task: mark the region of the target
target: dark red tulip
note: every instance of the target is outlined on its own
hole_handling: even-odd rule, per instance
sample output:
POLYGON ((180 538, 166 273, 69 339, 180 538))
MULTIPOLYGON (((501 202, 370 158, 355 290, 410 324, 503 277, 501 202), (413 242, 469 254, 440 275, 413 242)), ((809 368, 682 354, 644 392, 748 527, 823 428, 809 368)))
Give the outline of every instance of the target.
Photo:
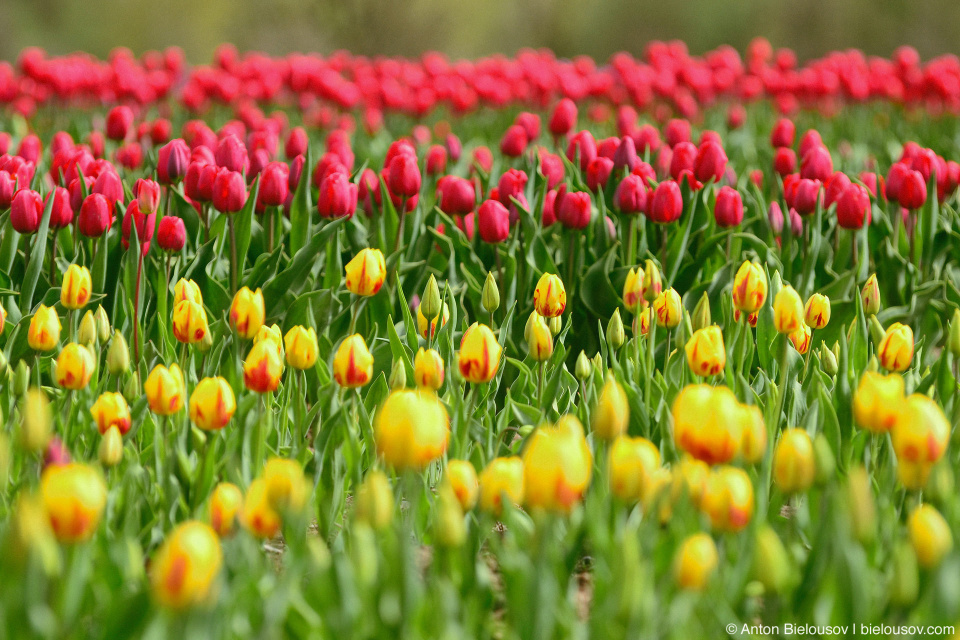
POLYGON ((128 205, 122 223, 122 245, 124 249, 128 249, 130 244, 131 229, 135 226, 138 240, 141 248, 141 254, 145 255, 149 250, 155 229, 155 214, 145 214, 140 211, 138 200, 134 199, 128 205))
POLYGON ((652 198, 647 207, 647 216, 656 223, 670 223, 679 219, 683 211, 683 201, 679 184, 669 179, 660 183, 654 191, 652 198))
POLYGON ((249 166, 249 160, 246 147, 239 137, 233 134, 228 134, 219 141, 215 153, 215 158, 217 166, 239 174, 245 173, 249 166))
POLYGON ((828 150, 822 146, 815 146, 808 151, 802 156, 800 173, 802 178, 817 180, 824 182, 829 179, 833 172, 833 166, 832 159, 828 150))
POLYGON ((526 129, 522 126, 518 124, 513 124, 506 131, 500 142, 500 149, 502 154, 508 157, 518 157, 522 155, 526 148, 528 143, 528 135, 526 129))
POLYGON ((120 105, 112 108, 108 113, 106 121, 106 133, 108 138, 114 141, 121 141, 125 140, 130 132, 134 118, 134 114, 130 107, 124 105, 120 105))
POLYGON ((81 176, 71 181, 68 187, 68 191, 70 195, 70 206, 73 211, 78 212, 82 204, 84 191, 84 183, 88 194, 95 182, 94 177, 85 177, 81 176))
POLYGON ((431 145, 427 152, 425 169, 428 176, 436 176, 445 173, 447 162, 447 151, 445 147, 441 145, 431 145))
POLYGON ((792 147, 794 143, 796 129, 793 121, 787 118, 781 118, 775 125, 771 133, 770 141, 772 146, 776 148, 781 148, 792 147))
POLYGON ((790 147, 778 147, 775 152, 773 165, 776 173, 783 177, 795 172, 797 167, 797 161, 795 152, 790 147))
POLYGON ((101 193, 91 193, 82 202, 78 216, 78 225, 80 233, 87 237, 98 238, 112 225, 112 212, 109 201, 101 193))
POLYGON ((566 135, 576 126, 577 116, 577 107, 575 103, 568 98, 563 98, 554 108, 548 126, 551 133, 554 137, 561 137, 566 135))
POLYGON ((714 210, 715 221, 719 227, 729 227, 738 226, 742 222, 744 214, 742 198, 739 192, 734 188, 727 186, 722 186, 717 194, 714 210))
POLYGON ((283 204, 287 198, 289 191, 289 168, 284 162, 275 161, 267 164, 261 172, 258 194, 258 201, 265 206, 272 207, 277 207, 283 204))
POLYGON ((901 186, 905 178, 911 170, 905 163, 897 162, 892 165, 887 175, 885 190, 885 196, 888 201, 895 201, 899 202, 899 195, 901 186))
POLYGON ((358 188, 356 184, 350 182, 348 174, 342 173, 333 173, 326 177, 320 186, 317 206, 321 216, 327 218, 351 217, 355 213, 358 200, 358 188))
POLYGON ((822 183, 818 180, 801 178, 796 184, 796 190, 791 202, 787 203, 802 216, 811 214, 815 211, 822 197, 822 183))
POLYGON ((234 213, 243 209, 248 195, 245 183, 241 174, 222 167, 217 171, 212 190, 212 200, 215 209, 222 213, 234 213))
POLYGON ((622 214, 635 214, 645 212, 647 204, 647 189, 643 179, 639 175, 633 174, 628 174, 619 184, 615 193, 614 200, 614 205, 622 214))
POLYGON ((246 175, 247 183, 252 184, 255 178, 260 175, 265 167, 271 162, 270 155, 266 150, 261 148, 252 151, 249 155, 249 163, 246 175))
POLYGON ((511 197, 515 197, 519 198, 523 193, 528 181, 528 177, 525 172, 520 170, 511 168, 502 175, 498 184, 498 198, 501 203, 508 207, 512 204, 511 197))
POLYGON ((139 203, 139 208, 142 213, 147 214, 156 214, 159 208, 161 193, 161 188, 159 184, 149 179, 138 179, 135 184, 134 189, 134 193, 139 203))
POLYGON ((494 200, 485 200, 478 209, 478 227, 481 238, 486 242, 494 244, 502 242, 508 238, 510 229, 509 212, 501 202, 494 200))
POLYGON ((74 214, 70 204, 70 195, 68 189, 61 187, 56 187, 48 194, 42 206, 46 207, 48 202, 52 199, 52 205, 49 225, 51 229, 60 229, 65 227, 73 222, 74 214))
POLYGON ((470 181, 460 177, 449 175, 441 178, 437 183, 438 207, 444 212, 451 215, 464 215, 473 211, 475 204, 475 193, 474 186, 470 181))
POLYGON ((909 170, 903 177, 902 181, 899 187, 898 200, 900 204, 904 209, 911 210, 916 210, 923 206, 927 198, 927 186, 921 173, 915 170, 909 170))
POLYGON ((613 160, 605 157, 596 157, 588 166, 586 172, 586 180, 588 188, 592 191, 596 192, 605 187, 613 170, 614 164, 613 160))
POLYGON ((161 147, 158 152, 157 169, 158 178, 161 184, 171 184, 179 182, 185 175, 190 159, 190 150, 186 143, 183 139, 178 138, 171 141, 161 147))
POLYGON ((848 176, 842 172, 836 172, 826 181, 824 191, 824 208, 828 208, 839 200, 841 195, 851 183, 848 176))
POLYGON ((29 189, 20 189, 15 195, 11 203, 10 222, 14 229, 21 234, 31 234, 36 233, 40 225, 44 209, 44 203, 39 193, 29 189))
POLYGON ((857 230, 862 228, 865 224, 869 225, 871 217, 870 212, 870 198, 867 189, 858 184, 849 183, 836 201, 838 224, 845 229, 857 230))
POLYGON ((555 208, 558 221, 565 227, 569 229, 583 229, 587 227, 591 219, 591 203, 590 194, 586 192, 571 192, 563 195, 562 199, 559 203, 559 209, 555 208))
POLYGON ((162 218, 157 230, 157 242, 161 249, 172 252, 178 252, 183 249, 186 239, 186 232, 184 223, 182 219, 178 217, 169 215, 162 218))
POLYGON ((711 179, 719 183, 725 172, 727 164, 727 156, 721 145, 717 142, 709 139, 702 143, 698 150, 695 162, 694 175, 699 182, 706 183, 711 179))
POLYGON ((421 175, 416 156, 408 154, 399 154, 390 161, 387 174, 387 185, 391 194, 403 198, 409 198, 419 194, 421 186, 421 175))

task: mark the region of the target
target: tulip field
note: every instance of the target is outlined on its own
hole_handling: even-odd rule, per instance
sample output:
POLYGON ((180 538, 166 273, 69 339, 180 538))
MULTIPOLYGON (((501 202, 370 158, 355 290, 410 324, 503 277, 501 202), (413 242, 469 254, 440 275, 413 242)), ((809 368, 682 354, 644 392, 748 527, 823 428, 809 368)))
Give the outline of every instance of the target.
POLYGON ((464 62, 431 52, 415 59, 303 54, 275 58, 222 46, 211 63, 190 66, 180 51, 55 56, 30 48, 0 71, 0 638, 416 638, 473 639, 843 637, 960 637, 960 434, 960 57, 923 60, 908 46, 883 59, 848 50, 805 62, 759 38, 744 53, 725 46, 697 57, 678 42, 649 44, 642 56, 560 59, 545 49, 464 62))

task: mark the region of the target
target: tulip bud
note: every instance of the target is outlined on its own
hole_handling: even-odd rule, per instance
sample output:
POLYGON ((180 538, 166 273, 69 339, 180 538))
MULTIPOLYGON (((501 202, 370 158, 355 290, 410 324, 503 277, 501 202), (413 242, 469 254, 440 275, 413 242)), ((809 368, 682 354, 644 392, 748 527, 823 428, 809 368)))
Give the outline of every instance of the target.
POLYGON ((644 273, 633 268, 630 268, 625 280, 622 294, 625 305, 630 312, 637 313, 640 311, 643 292, 644 273))
POLYGON ((955 358, 960 358, 960 310, 955 310, 950 323, 947 345, 950 352, 955 358))
POLYGON ((424 315, 429 318, 435 318, 441 312, 441 299, 438 285, 435 277, 432 273, 425 288, 423 298, 421 302, 421 309, 424 315))
POLYGON ((785 591, 792 579, 791 562, 788 554, 776 532, 769 525, 763 525, 757 534, 754 561, 754 572, 756 579, 760 581, 768 591, 779 594, 785 591))
POLYGON ((716 546, 712 538, 707 533, 699 533, 686 538, 678 549, 674 560, 673 573, 678 586, 686 590, 702 591, 707 585, 718 564, 718 554, 716 546))
POLYGON ((52 416, 49 402, 46 395, 41 389, 31 388, 23 397, 20 402, 21 423, 20 436, 20 444, 23 449, 29 452, 38 452, 45 449, 50 438, 52 426, 52 416))
POLYGON ((440 355, 436 350, 420 348, 415 356, 414 365, 414 373, 416 385, 421 388, 426 388, 435 391, 442 386, 444 378, 444 364, 440 355))
POLYGON ((578 379, 585 382, 592 374, 591 363, 590 359, 586 356, 584 351, 581 351, 576 361, 575 370, 575 374, 578 379))
POLYGON ((892 559, 892 578, 888 584, 890 603, 903 607, 911 606, 916 600, 919 592, 919 575, 917 555, 912 546, 905 542, 900 542, 895 547, 892 559))
POLYGON ((593 413, 591 426, 593 431, 598 437, 610 441, 626 432, 629 421, 629 406, 626 395, 622 387, 609 371, 607 378, 593 413))
POLYGON ((244 286, 235 293, 229 312, 230 325, 239 336, 245 339, 251 339, 256 336, 265 320, 265 305, 262 290, 258 288, 255 292, 244 286))
POLYGON ((124 385, 122 393, 127 402, 131 403, 140 397, 141 387, 139 373, 135 370, 124 385))
POLYGON ((766 300, 768 289, 766 274, 761 265, 747 261, 745 261, 738 270, 735 276, 732 294, 734 306, 739 311, 749 314, 755 313, 763 304, 766 300))
POLYGON ((122 460, 123 454, 123 444, 122 437, 119 430, 116 426, 111 426, 102 437, 98 450, 98 457, 101 463, 105 467, 111 467, 117 465, 122 460))
POLYGON ((406 369, 402 360, 394 360, 389 378, 389 385, 392 390, 402 389, 406 387, 406 369))
POLYGON ((387 477, 383 472, 375 470, 368 473, 357 492, 354 514, 355 520, 366 524, 376 531, 388 527, 394 516, 394 496, 387 477))
POLYGON ((828 324, 831 314, 831 307, 829 298, 819 293, 814 293, 808 300, 804 309, 804 321, 806 325, 812 329, 822 329, 828 324))
POLYGON ((864 313, 871 315, 877 314, 880 310, 880 293, 876 274, 872 274, 864 285, 861 292, 861 297, 864 313))
POLYGON ((914 354, 914 337, 912 328, 895 321, 886 331, 883 338, 877 346, 877 354, 882 366, 889 371, 902 372, 909 368, 914 354))
POLYGON ((447 485, 442 485, 439 491, 435 525, 437 539, 441 546, 452 548, 462 545, 466 537, 466 528, 463 510, 453 490, 447 485))
POLYGON ((546 318, 556 317, 562 314, 566 306, 566 292, 562 280, 556 275, 544 273, 539 280, 534 292, 534 305, 537 313, 546 318))
POLYGON ((62 325, 55 309, 41 304, 30 320, 28 332, 28 345, 36 351, 49 351, 54 349, 59 343, 62 325))
MULTIPOLYGON (((496 282, 492 272, 488 272, 482 291, 481 303, 483 307, 488 313, 492 313, 498 309, 500 304, 500 293, 496 282)), ((430 317, 435 317, 435 315, 430 317)))
POLYGON ((2 350, 0 350, 0 383, 6 382, 11 372, 8 363, 7 359, 2 350))
POLYGON ((353 294, 363 296, 371 296, 378 293, 386 279, 386 267, 384 257, 380 250, 364 248, 345 266, 345 286, 353 294))
POLYGON ((886 333, 876 316, 870 316, 868 323, 868 328, 871 338, 875 345, 879 346, 884 338, 886 333))
POLYGON ((710 326, 712 322, 709 298, 705 291, 694 310, 692 321, 692 328, 694 332, 710 326))
POLYGON ((774 301, 774 322, 776 330, 783 334, 790 334, 800 329, 803 317, 803 305, 797 292, 790 286, 786 284, 776 295, 774 301))
POLYGON ((284 337, 285 354, 287 363, 295 369, 305 370, 315 366, 319 353, 316 331, 313 327, 306 328, 298 325, 290 329, 284 337))
POLYGON ((813 442, 805 430, 793 428, 784 430, 774 452, 773 463, 773 475, 775 483, 785 493, 801 493, 807 490, 814 482, 816 470, 816 460, 813 442))
POLYGON ((608 323, 606 334, 607 343, 615 350, 619 348, 625 341, 625 333, 624 328, 618 307, 608 323))
POLYGON ((826 437, 821 432, 814 440, 815 476, 816 483, 821 486, 825 485, 832 480, 836 467, 835 457, 832 449, 826 437))
POLYGON ((21 359, 18 363, 14 374, 13 387, 14 395, 17 397, 23 396, 26 392, 30 381, 30 369, 25 360, 21 359))
POLYGON ((529 355, 537 362, 542 362, 549 359, 552 355, 553 351, 553 339, 549 328, 543 318, 533 311, 525 329, 529 355))
POLYGON ((699 376, 712 376, 719 375, 724 369, 726 362, 726 354, 722 332, 715 324, 695 331, 685 345, 685 351, 688 364, 692 372, 699 376))
POLYGON ((445 484, 451 488, 462 509, 466 511, 473 509, 476 505, 479 497, 479 481, 473 464, 465 460, 449 460, 444 476, 445 484))
POLYGON ((911 542, 920 565, 927 569, 936 568, 951 550, 953 546, 952 532, 947 522, 935 508, 928 504, 923 504, 913 511, 908 520, 908 528, 911 542))
POLYGON ((879 362, 875 355, 869 358, 865 371, 866 372, 877 373, 879 370, 879 362))
POLYGON ((130 359, 129 350, 122 334, 117 330, 115 333, 107 352, 107 367, 110 374, 119 375, 128 371, 130 366, 130 359))
POLYGON ((662 282, 660 270, 652 260, 648 259, 645 264, 642 286, 642 294, 644 299, 648 302, 653 302, 660 294, 662 290, 662 282))
POLYGON ((356 388, 364 386, 372 379, 373 369, 373 357, 370 353, 363 337, 359 334, 355 334, 344 339, 336 352, 333 363, 334 378, 338 385, 345 388, 356 388))
POLYGON ((838 360, 833 351, 827 348, 825 343, 821 343, 820 352, 820 360, 822 369, 828 376, 835 376, 838 371, 838 360))
POLYGON ((243 494, 237 486, 228 482, 221 482, 216 487, 211 495, 209 507, 209 518, 211 528, 222 538, 230 535, 235 531, 238 515, 243 505, 243 494))
POLYGON ((602 355, 598 352, 592 360, 592 364, 593 364, 596 370, 601 372, 604 371, 604 365, 602 355))
POLYGON ((110 339, 110 322, 106 312, 102 305, 99 304, 94 316, 97 334, 100 344, 104 344, 110 339))
POLYGON ((81 345, 94 345, 97 338, 97 333, 96 322, 92 311, 88 310, 84 315, 81 321, 78 332, 78 340, 81 345))
POLYGON ((658 326, 672 329, 678 326, 682 318, 683 312, 682 302, 678 293, 672 288, 662 292, 653 302, 651 306, 658 326))

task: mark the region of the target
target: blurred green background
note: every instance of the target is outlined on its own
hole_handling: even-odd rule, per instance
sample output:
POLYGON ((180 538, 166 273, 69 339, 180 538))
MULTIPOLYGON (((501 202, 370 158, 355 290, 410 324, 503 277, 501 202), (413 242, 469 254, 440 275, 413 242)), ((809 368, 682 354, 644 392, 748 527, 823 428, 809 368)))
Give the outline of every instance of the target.
POLYGON ((648 40, 680 38, 697 54, 727 42, 742 51, 753 35, 765 35, 776 46, 792 46, 803 60, 838 48, 857 47, 870 54, 889 55, 898 44, 914 44, 924 57, 957 50, 956 39, 960 31, 960 3, 956 0, 718 0, 493 0, 474 2, 459 0, 0 0, 0 58, 13 60, 24 46, 38 45, 57 55, 81 49, 104 57, 115 45, 127 46, 137 53, 174 44, 183 47, 192 62, 207 62, 217 44, 230 41, 243 50, 258 49, 274 54, 296 51, 328 52, 341 47, 357 53, 414 55, 432 48, 457 57, 472 57, 497 52, 512 53, 522 46, 549 47, 563 56, 585 53, 602 60, 619 50, 640 54, 648 40))

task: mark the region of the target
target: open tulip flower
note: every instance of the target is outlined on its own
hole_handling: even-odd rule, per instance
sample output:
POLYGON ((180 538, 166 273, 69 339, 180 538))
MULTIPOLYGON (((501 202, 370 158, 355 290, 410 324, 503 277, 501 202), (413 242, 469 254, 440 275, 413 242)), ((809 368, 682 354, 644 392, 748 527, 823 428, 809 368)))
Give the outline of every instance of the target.
MULTIPOLYGON (((427 51, 410 58, 336 52, 275 55, 220 46, 206 62, 179 50, 113 49, 105 61, 84 53, 58 55, 33 46, 0 59, 0 572, 0 637, 280 638, 285 637, 660 638, 823 636, 960 636, 958 428, 960 417, 960 236, 960 61, 949 52, 928 61, 907 45, 884 57, 847 49, 818 57, 757 38, 742 49, 653 41, 605 60, 532 48, 470 60, 427 51)), ((396 21, 397 9, 383 2, 376 15, 402 35, 431 21, 396 21)), ((16 20, 50 3, 19 2, 4 35, 30 37, 16 20)), ((583 19, 604 42, 607 22, 583 19)), ((906 12, 901 31, 919 38, 906 12)), ((528 24, 521 6, 508 23, 528 24)))

